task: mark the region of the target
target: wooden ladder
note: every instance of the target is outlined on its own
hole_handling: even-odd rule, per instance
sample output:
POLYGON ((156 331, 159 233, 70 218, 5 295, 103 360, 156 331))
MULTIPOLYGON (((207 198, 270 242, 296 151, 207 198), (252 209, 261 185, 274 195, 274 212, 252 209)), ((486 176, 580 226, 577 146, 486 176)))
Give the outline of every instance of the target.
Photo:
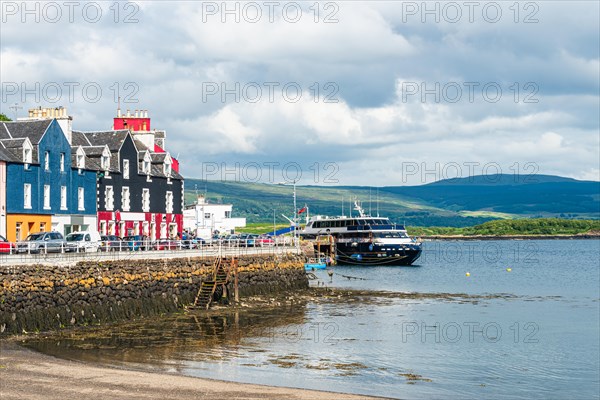
POLYGON ((226 285, 229 283, 230 275, 237 260, 232 257, 230 265, 227 265, 220 256, 215 262, 213 269, 212 279, 210 280, 202 281, 198 292, 192 307, 189 308, 200 308, 209 309, 218 287, 222 287, 224 293, 226 290, 226 285))

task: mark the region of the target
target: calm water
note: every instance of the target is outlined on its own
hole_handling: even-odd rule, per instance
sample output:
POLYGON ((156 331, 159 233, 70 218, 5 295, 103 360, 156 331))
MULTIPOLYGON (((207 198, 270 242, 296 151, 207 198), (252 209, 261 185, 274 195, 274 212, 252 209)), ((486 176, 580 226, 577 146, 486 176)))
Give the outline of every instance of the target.
POLYGON ((413 399, 447 398, 544 399, 600 399, 600 240, 543 241, 430 242, 416 267, 336 267, 332 279, 323 271, 316 271, 320 285, 399 292, 448 293, 454 296, 435 295, 425 299, 382 295, 360 301, 328 299, 282 307, 274 311, 254 311, 217 316, 181 315, 130 323, 110 328, 87 330, 31 341, 30 346, 58 356, 107 364, 165 371, 187 375, 255 383, 317 389, 413 399))

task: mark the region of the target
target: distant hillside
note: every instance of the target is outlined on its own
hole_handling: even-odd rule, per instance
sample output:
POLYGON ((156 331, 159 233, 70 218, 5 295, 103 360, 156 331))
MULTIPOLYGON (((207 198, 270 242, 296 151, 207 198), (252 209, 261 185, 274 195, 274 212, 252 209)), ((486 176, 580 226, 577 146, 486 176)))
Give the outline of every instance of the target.
POLYGON ((512 175, 493 175, 440 181, 427 185, 407 187, 385 187, 380 190, 424 202, 430 205, 448 210, 459 211, 488 211, 521 215, 575 217, 585 217, 598 218, 600 211, 600 182, 586 181, 578 181, 573 179, 543 175, 518 178, 512 175))
MULTIPOLYGON (((466 227, 501 218, 543 217, 581 218, 600 219, 600 183, 543 175, 516 178, 512 175, 491 175, 445 180, 421 186, 406 186, 375 188, 352 186, 297 186, 297 208, 307 204, 311 214, 341 215, 343 206, 345 215, 349 215, 350 200, 357 198, 362 201, 363 207, 373 215, 378 214, 389 217, 396 222, 414 226, 433 226, 466 227)), ((245 217, 251 222, 272 222, 274 210, 277 223, 285 222, 281 215, 293 216, 293 190, 291 186, 266 184, 212 181, 186 179, 186 205, 195 200, 195 186, 201 194, 206 189, 210 202, 234 204, 234 215, 245 217)))
POLYGON ((572 178, 549 175, 540 175, 534 174, 530 175, 524 174, 492 174, 488 175, 478 175, 462 178, 456 178, 446 179, 427 184, 422 186, 436 186, 459 185, 495 186, 500 185, 508 185, 508 186, 544 183, 571 182, 583 182, 572 178))

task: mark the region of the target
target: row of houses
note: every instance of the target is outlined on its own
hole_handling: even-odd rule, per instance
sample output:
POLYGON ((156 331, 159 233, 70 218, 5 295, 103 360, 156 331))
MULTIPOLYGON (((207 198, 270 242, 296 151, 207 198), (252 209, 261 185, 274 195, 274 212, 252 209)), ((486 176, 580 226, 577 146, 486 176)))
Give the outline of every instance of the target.
POLYGON ((0 122, 0 234, 10 241, 22 240, 30 233, 44 231, 59 231, 65 235, 74 231, 96 228, 101 234, 113 234, 119 236, 146 235, 153 239, 175 237, 183 231, 184 180, 179 171, 179 162, 166 151, 166 131, 152 130, 147 111, 122 114, 119 109, 113 120, 113 130, 86 132, 71 129, 73 120, 64 107, 30 109, 28 117, 12 122, 0 122))

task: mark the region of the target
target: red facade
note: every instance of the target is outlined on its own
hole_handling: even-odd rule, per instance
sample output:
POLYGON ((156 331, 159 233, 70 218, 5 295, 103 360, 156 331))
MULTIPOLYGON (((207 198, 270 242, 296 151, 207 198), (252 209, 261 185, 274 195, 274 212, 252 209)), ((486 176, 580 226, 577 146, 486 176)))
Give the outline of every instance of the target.
POLYGON ((121 212, 117 211, 115 212, 98 212, 98 230, 101 235, 116 235, 120 237, 135 235, 146 235, 152 240, 168 238, 173 238, 182 232, 183 220, 183 214, 141 213, 121 212))
POLYGON ((128 129, 132 131, 150 131, 150 118, 146 117, 137 117, 131 116, 129 117, 123 116, 121 117, 115 117, 113 121, 114 128, 115 130, 128 129))

